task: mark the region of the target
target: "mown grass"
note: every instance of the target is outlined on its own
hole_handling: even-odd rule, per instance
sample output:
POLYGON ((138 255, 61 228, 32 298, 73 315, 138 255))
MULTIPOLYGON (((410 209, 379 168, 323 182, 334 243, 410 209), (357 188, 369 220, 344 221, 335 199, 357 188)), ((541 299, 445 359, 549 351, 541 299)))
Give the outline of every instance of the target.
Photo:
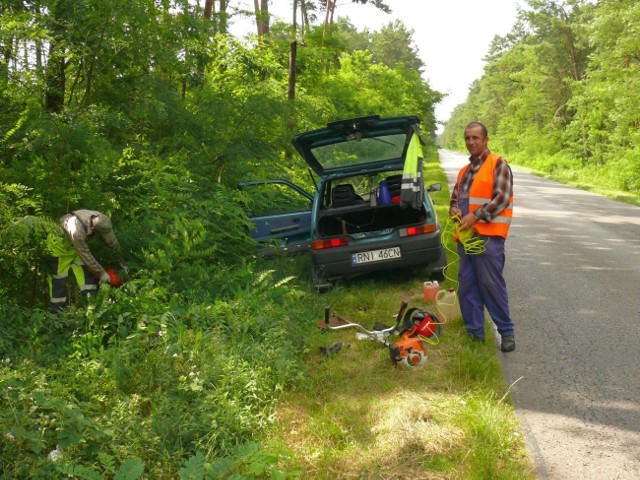
MULTIPOLYGON (((534 478, 533 468, 525 448, 524 438, 509 395, 490 330, 485 344, 472 343, 466 336, 461 319, 448 319, 438 344, 428 346, 428 361, 425 369, 409 371, 396 367, 390 360, 388 349, 379 342, 355 339, 355 330, 327 331, 319 328, 307 338, 308 351, 304 372, 305 381, 284 395, 277 410, 277 419, 271 441, 294 453, 291 462, 301 469, 303 478, 323 479, 348 478, 379 479, 442 479, 534 478), (323 355, 320 348, 342 341, 342 348, 335 354, 323 355)), ((341 282, 331 292, 314 301, 319 323, 323 317, 322 303, 329 305, 332 313, 371 328, 376 321, 391 324, 402 300, 408 301, 410 306, 427 307, 422 297, 421 285, 428 273, 398 272, 341 282)), ((426 178, 442 182, 445 191, 433 195, 441 221, 446 221, 448 197, 444 175, 436 162, 430 162, 426 178)), ((453 286, 457 265, 452 254, 444 286, 453 286)))

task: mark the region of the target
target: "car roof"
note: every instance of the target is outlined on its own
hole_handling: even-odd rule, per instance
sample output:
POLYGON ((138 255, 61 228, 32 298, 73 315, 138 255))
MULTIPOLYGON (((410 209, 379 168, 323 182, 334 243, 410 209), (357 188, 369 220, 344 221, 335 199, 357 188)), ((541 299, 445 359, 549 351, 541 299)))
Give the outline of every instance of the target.
POLYGON ((292 143, 308 164, 316 173, 322 176, 370 172, 403 168, 406 152, 412 133, 419 133, 420 118, 412 115, 381 118, 377 115, 330 122, 326 127, 293 136, 292 143))

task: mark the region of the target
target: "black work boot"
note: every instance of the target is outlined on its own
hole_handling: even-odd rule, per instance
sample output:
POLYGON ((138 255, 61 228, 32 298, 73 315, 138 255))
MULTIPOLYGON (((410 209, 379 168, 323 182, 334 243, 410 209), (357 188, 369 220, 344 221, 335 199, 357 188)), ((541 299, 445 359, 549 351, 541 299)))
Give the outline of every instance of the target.
POLYGON ((502 336, 501 343, 501 351, 504 352, 510 352, 515 350, 515 338, 512 334, 511 336, 502 336))

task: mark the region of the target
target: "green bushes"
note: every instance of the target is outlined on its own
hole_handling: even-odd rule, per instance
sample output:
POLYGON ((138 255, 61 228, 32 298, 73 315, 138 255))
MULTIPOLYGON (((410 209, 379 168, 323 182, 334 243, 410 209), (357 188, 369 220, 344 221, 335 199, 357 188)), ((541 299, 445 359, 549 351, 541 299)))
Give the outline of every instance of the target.
POLYGON ((29 311, 2 305, 0 315, 9 320, 0 333, 0 346, 5 353, 0 368, 0 394, 4 407, 0 412, 1 432, 5 440, 0 451, 0 466, 16 478, 51 478, 56 471, 87 478, 109 478, 126 463, 131 471, 142 471, 150 478, 173 478, 181 470, 202 466, 202 476, 180 478, 227 478, 214 476, 214 464, 224 458, 226 468, 248 468, 237 456, 263 457, 261 472, 275 468, 279 457, 247 442, 259 441, 270 424, 278 394, 301 379, 301 339, 305 329, 298 306, 301 293, 264 273, 245 287, 235 300, 187 303, 172 298, 171 310, 158 302, 152 307, 155 293, 150 282, 133 280, 120 290, 103 290, 87 309, 70 310, 58 324, 56 316, 43 312, 29 311))

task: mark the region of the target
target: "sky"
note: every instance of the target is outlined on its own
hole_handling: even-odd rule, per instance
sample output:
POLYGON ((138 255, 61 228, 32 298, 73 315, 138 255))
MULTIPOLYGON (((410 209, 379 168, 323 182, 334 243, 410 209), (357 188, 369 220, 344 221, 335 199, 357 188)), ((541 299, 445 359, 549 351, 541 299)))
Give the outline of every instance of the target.
MULTIPOLYGON (((385 14, 369 4, 354 3, 350 0, 337 0, 336 15, 340 17, 348 17, 351 23, 359 29, 379 30, 383 26, 396 19, 401 20, 409 30, 413 30, 414 43, 425 66, 423 76, 434 90, 448 95, 436 108, 436 117, 439 122, 447 121, 455 106, 465 101, 471 83, 482 76, 485 57, 494 36, 508 34, 515 22, 518 5, 523 6, 523 0, 385 0, 392 10, 392 14, 385 14)), ((270 0, 270 13, 290 23, 292 0, 270 0)), ((247 8, 253 9, 253 3, 246 0, 230 0, 230 5, 250 4, 247 8)), ((242 31, 242 26, 231 27, 231 33, 242 31)), ((251 31, 256 28, 251 24, 251 31)))

